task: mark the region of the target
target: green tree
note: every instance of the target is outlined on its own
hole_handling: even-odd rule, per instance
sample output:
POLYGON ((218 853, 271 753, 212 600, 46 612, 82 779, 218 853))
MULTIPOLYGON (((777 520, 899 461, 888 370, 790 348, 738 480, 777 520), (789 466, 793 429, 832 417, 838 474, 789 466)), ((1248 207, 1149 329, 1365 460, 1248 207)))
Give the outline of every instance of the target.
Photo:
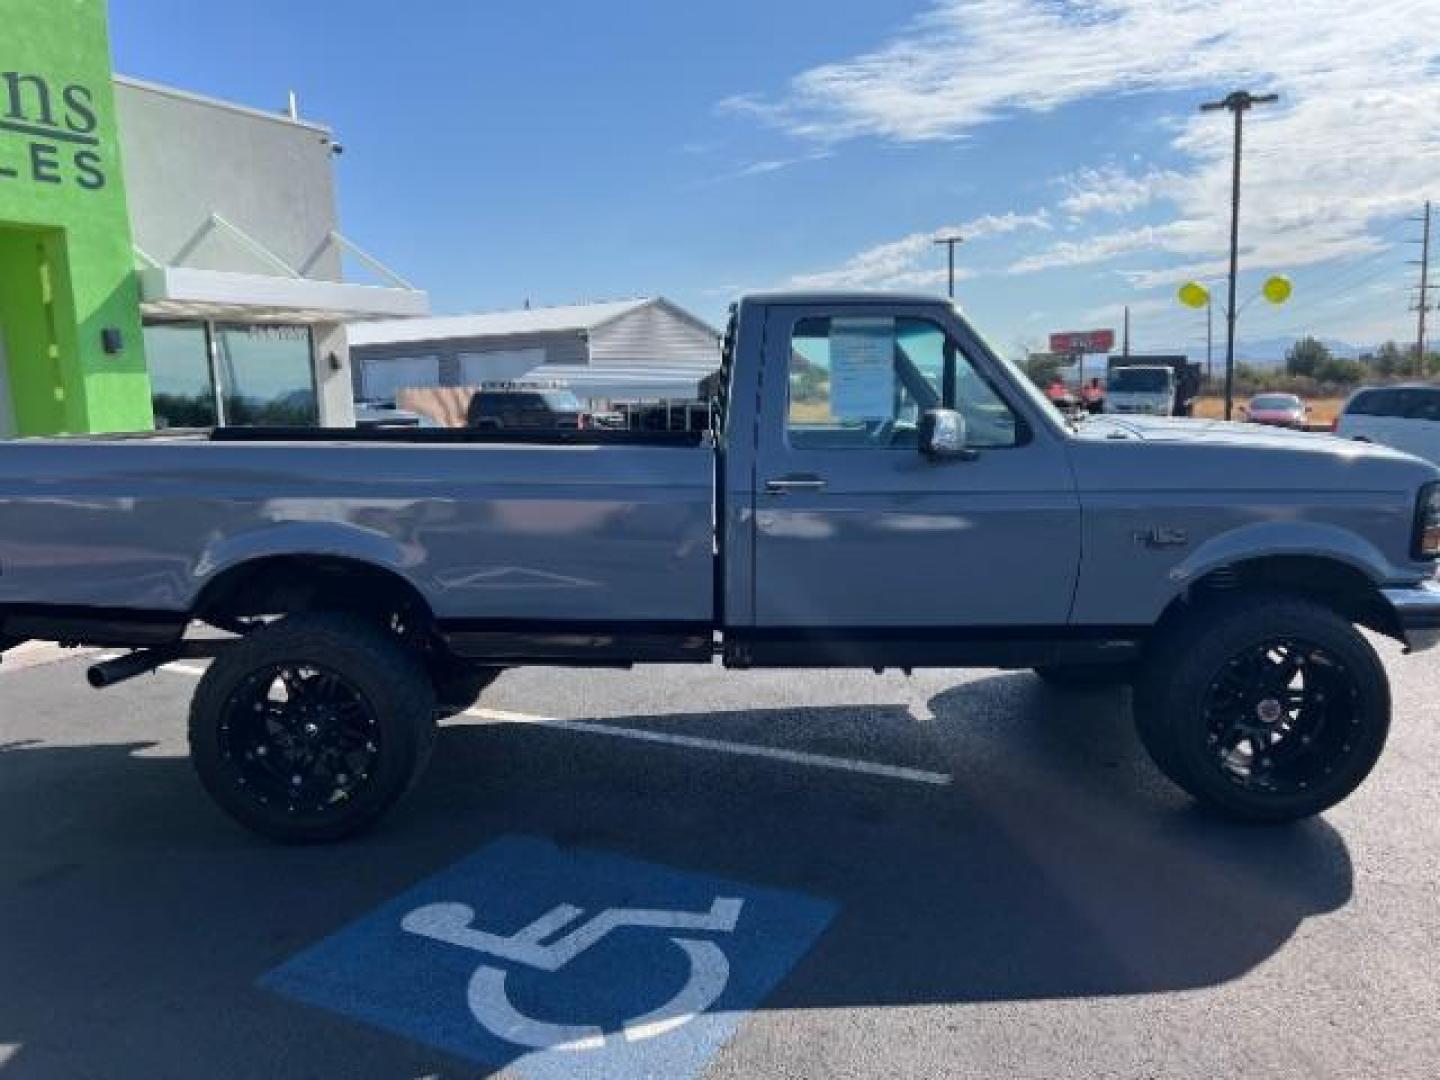
POLYGON ((1406 365, 1406 354, 1392 341, 1387 341, 1379 347, 1374 358, 1374 369, 1376 374, 1383 378, 1391 378, 1404 372, 1406 365))
POLYGON ((1055 354, 1046 352, 1031 352, 1026 357, 1024 369, 1032 381, 1038 386, 1043 389, 1049 386, 1054 380, 1063 365, 1061 357, 1055 354))
POLYGON ((1360 361, 1339 357, 1329 357, 1318 365, 1313 375, 1318 382, 1333 384, 1339 386, 1352 386, 1364 381, 1367 375, 1367 369, 1360 361))
POLYGON ((1320 341, 1312 336, 1307 335, 1294 343, 1286 353, 1286 370, 1289 375, 1315 377, 1319 368, 1333 359, 1330 350, 1320 341))
MULTIPOLYGON (((829 374, 827 370, 812 362, 793 363, 790 377, 791 397, 794 402, 827 401, 829 396, 829 374)), ((796 361, 804 359, 796 356, 796 361)))

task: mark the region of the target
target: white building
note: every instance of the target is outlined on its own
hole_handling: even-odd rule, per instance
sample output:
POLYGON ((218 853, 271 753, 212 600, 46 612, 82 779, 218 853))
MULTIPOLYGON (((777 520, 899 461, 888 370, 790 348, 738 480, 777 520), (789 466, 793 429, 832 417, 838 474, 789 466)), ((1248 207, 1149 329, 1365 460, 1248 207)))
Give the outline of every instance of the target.
POLYGON ((614 302, 515 310, 471 315, 390 320, 354 325, 349 333, 357 399, 392 401, 399 390, 412 387, 473 386, 499 381, 533 379, 564 383, 579 397, 591 403, 696 399, 700 381, 715 371, 720 364, 719 331, 661 296, 614 302))

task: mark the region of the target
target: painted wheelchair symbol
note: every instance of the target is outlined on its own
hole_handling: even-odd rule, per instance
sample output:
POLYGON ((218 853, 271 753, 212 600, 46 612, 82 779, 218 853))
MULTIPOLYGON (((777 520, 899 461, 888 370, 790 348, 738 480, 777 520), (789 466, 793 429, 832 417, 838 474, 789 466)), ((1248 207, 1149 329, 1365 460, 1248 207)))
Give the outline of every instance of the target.
MULTIPOLYGON (((742 898, 716 898, 707 913, 617 908, 605 909, 546 946, 540 942, 571 925, 586 912, 570 904, 561 904, 510 936, 497 935, 473 928, 474 909, 462 903, 435 903, 418 908, 402 918, 402 928, 411 933, 546 972, 556 972, 615 930, 629 927, 730 933, 735 929, 743 903, 742 898)), ((576 1051, 598 1049, 607 1045, 604 1030, 594 1026, 557 1024, 523 1015, 509 1000, 505 970, 483 963, 469 980, 467 998, 471 1014, 491 1033, 512 1043, 537 1049, 576 1051)), ((714 1004, 726 987, 730 967, 724 952, 712 940, 673 935, 668 939, 688 956, 690 971, 685 985, 663 1006, 623 1022, 621 1034, 627 1043, 647 1040, 682 1026, 714 1004)))

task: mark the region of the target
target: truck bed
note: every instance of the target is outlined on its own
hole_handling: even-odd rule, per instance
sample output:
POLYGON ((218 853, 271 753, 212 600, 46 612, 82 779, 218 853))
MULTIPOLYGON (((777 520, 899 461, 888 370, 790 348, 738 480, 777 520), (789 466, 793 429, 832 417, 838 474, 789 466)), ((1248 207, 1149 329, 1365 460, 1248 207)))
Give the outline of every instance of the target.
POLYGON ((206 587, 233 566, 272 556, 348 557, 389 569, 414 586, 442 622, 475 626, 563 621, 568 625, 709 624, 714 614, 713 455, 706 439, 694 433, 548 432, 531 435, 443 430, 356 431, 233 429, 213 433, 161 433, 146 439, 63 438, 0 442, 0 612, 70 606, 158 615, 189 612, 206 587))

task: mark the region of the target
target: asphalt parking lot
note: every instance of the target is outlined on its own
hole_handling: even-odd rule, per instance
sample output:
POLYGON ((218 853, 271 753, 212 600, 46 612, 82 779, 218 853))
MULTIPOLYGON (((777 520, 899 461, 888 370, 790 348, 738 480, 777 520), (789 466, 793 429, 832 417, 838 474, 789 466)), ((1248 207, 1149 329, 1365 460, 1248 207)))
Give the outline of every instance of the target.
MULTIPOLYGON (((783 936, 734 942, 727 973, 736 987, 764 967, 715 1039, 688 1047, 687 1065, 709 1077, 973 1076, 977 1077, 1433 1076, 1440 1056, 1440 660, 1382 645, 1395 685, 1397 723, 1382 765, 1358 794, 1323 820, 1279 829, 1238 828, 1208 819, 1156 775, 1132 739, 1125 694, 1059 695, 1025 672, 749 673, 647 667, 628 673, 537 669, 507 673, 484 698, 485 713, 447 722, 429 777, 376 833, 326 848, 279 848, 243 833, 209 804, 184 758, 183 720, 195 673, 168 670, 100 694, 87 689, 80 661, 0 671, 0 1069, 6 1077, 382 1077, 604 1074, 587 1055, 483 1062, 448 1049, 423 1018, 463 1007, 441 975, 405 974, 415 957, 363 960, 370 938, 342 933, 439 873, 442 889, 457 888, 456 863, 483 877, 508 850, 602 876, 637 908, 646 900, 626 879, 735 883, 756 912, 768 898, 804 898, 809 928, 779 963, 783 936), (283 986, 274 973, 323 941, 356 961, 283 986), (358 1018, 375 988, 415 1004, 416 1026, 358 1018)), ((511 979, 518 1007, 563 1022, 541 980, 511 979)), ((605 972, 610 982, 671 980, 673 964, 658 959, 605 972)), ((522 866, 486 886, 521 893, 531 885, 522 866)), ((684 1039, 684 1025, 651 1041, 684 1039)))

